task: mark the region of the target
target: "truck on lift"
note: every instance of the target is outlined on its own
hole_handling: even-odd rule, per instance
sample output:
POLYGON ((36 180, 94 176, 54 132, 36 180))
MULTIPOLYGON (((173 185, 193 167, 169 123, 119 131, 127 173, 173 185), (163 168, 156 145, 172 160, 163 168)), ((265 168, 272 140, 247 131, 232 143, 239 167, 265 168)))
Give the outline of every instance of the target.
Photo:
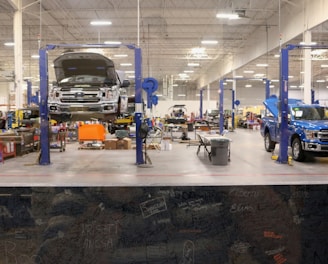
MULTIPOLYGON (((288 130, 284 132, 288 134, 288 144, 291 148, 292 158, 297 161, 304 161, 308 157, 320 157, 328 157, 328 111, 327 107, 316 104, 306 104, 298 99, 288 99, 288 130)), ((269 112, 270 113, 262 118, 261 126, 260 130, 261 134, 264 138, 264 145, 267 152, 273 152, 276 144, 280 142, 280 119, 279 114, 280 102, 276 96, 272 96, 265 100, 264 104, 269 112)))
POLYGON ((97 119, 103 121, 114 120, 120 112, 121 96, 121 90, 129 86, 130 82, 127 80, 123 80, 115 69, 114 62, 108 58, 98 53, 86 52, 68 52, 63 54, 54 60, 54 67, 56 79, 49 93, 48 105, 51 118, 58 121, 83 121, 93 119, 97 119))

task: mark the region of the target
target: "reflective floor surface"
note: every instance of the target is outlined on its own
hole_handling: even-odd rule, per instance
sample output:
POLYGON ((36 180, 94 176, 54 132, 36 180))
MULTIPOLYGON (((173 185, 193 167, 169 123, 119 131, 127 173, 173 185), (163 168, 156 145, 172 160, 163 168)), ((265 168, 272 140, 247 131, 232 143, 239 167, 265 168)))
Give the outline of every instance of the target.
MULTIPOLYGON (((39 153, 35 152, 18 157, 6 159, 4 163, 0 164, 0 186, 204 186, 209 185, 213 186, 228 185, 270 185, 299 184, 326 184, 328 180, 328 158, 318 158, 302 163, 293 161, 292 164, 280 164, 271 158, 272 154, 265 151, 263 140, 258 130, 238 129, 227 134, 230 139, 231 161, 226 165, 213 165, 203 147, 197 156, 196 152, 198 147, 194 144, 182 143, 177 140, 171 141, 172 149, 167 151, 152 149, 147 151, 151 164, 136 165, 136 150, 104 150, 78 149, 79 143, 68 143, 65 152, 61 152, 57 149, 51 149, 50 154, 51 165, 39 165, 37 161, 39 153)), ((194 138, 194 132, 188 132, 189 138, 194 138)))

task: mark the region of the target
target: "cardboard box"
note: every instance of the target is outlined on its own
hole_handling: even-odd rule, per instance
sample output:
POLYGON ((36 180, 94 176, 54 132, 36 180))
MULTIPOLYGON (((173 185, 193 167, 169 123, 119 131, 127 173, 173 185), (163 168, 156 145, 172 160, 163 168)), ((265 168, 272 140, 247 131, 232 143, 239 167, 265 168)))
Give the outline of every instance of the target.
POLYGON ((123 138, 124 144, 124 149, 131 149, 132 147, 132 142, 131 138, 123 138))
POLYGON ((117 149, 125 149, 125 148, 124 144, 125 146, 124 141, 123 139, 118 139, 117 142, 117 149))
POLYGON ((117 143, 118 139, 106 139, 104 142, 104 149, 110 150, 113 149, 117 149, 117 143))
POLYGON ((129 138, 126 137, 122 139, 118 139, 117 142, 117 149, 131 149, 132 147, 131 148, 132 142, 131 144, 132 140, 129 138))

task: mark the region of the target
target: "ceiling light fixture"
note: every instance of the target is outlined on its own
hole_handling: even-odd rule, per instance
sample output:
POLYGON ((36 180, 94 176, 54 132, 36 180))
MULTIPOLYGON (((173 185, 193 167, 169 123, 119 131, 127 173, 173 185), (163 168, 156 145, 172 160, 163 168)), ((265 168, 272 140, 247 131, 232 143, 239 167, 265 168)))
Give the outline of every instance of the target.
POLYGON ((254 73, 254 71, 252 70, 245 70, 242 72, 247 73, 254 73))
POLYGON ((36 59, 40 58, 41 57, 37 54, 33 54, 32 56, 31 54, 31 58, 36 59))
POLYGON ((260 63, 255 65, 258 67, 268 67, 268 64, 264 63, 260 63))
POLYGON ((311 42, 309 43, 303 42, 298 43, 301 45, 315 45, 318 43, 316 42, 311 42))
POLYGON ((111 21, 105 20, 94 20, 96 21, 92 21, 91 20, 90 25, 97 26, 104 26, 111 25, 112 23, 111 21))
POLYGON ((124 66, 132 66, 132 63, 122 63, 119 65, 124 66))
POLYGON ((216 17, 220 19, 222 18, 223 19, 235 20, 240 18, 240 16, 236 13, 220 13, 216 14, 216 17))
POLYGON ((6 46, 14 46, 16 44, 13 42, 7 42, 3 44, 6 46))
POLYGON ((120 58, 127 57, 129 56, 126 54, 115 54, 114 57, 120 58))
POLYGON ((111 45, 120 45, 123 43, 119 41, 105 41, 104 44, 111 45))
POLYGON ((216 40, 205 40, 201 41, 201 44, 208 45, 214 45, 218 44, 218 41, 216 40))
POLYGON ((188 66, 195 67, 199 66, 201 64, 197 63, 188 63, 188 66))

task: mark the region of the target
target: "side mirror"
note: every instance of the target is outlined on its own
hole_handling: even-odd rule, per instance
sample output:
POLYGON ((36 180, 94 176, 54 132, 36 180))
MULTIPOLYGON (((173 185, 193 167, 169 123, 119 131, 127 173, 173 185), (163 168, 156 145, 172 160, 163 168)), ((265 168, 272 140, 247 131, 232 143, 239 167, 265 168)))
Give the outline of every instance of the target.
POLYGON ((122 82, 121 87, 129 87, 130 85, 130 81, 128 80, 123 80, 123 84, 122 82))

